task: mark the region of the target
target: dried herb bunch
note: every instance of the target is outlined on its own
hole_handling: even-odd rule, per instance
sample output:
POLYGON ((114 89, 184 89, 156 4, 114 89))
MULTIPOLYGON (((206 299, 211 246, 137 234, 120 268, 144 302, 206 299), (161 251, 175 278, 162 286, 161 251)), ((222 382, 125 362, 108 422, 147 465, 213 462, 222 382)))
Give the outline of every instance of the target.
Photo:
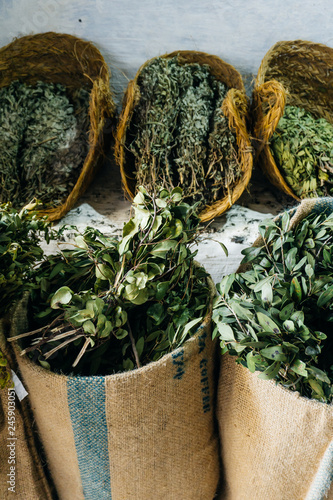
POLYGON ((36 197, 46 206, 61 204, 71 191, 78 177, 88 150, 88 134, 89 120, 88 116, 89 100, 89 92, 84 89, 78 89, 69 94, 63 85, 40 82, 33 86, 16 81, 9 86, 0 89, 0 139, 2 146, 0 156, 0 202, 11 202, 15 208, 21 208, 36 197))
POLYGON ((222 352, 237 356, 237 362, 247 367, 251 372, 260 371, 259 379, 272 379, 289 389, 299 391, 301 395, 329 403, 333 401, 333 337, 332 332, 333 310, 333 214, 328 216, 312 214, 303 219, 293 230, 288 230, 290 219, 286 212, 278 222, 270 221, 259 228, 264 244, 243 250, 245 257, 242 263, 248 263, 246 272, 225 276, 218 287, 220 294, 214 305, 213 318, 215 325, 213 336, 220 336, 222 352))
POLYGON ((43 237, 47 241, 54 236, 48 222, 42 219, 36 217, 36 213, 32 210, 37 206, 33 204, 24 208, 19 212, 12 208, 10 204, 0 205, 0 317, 4 317, 14 302, 20 299, 25 290, 31 289, 32 285, 33 266, 43 258, 43 251, 39 244, 43 237))
POLYGON ((294 106, 286 106, 283 116, 280 120, 271 141, 270 146, 275 160, 285 180, 295 194, 301 198, 333 195, 333 126, 323 118, 316 119, 308 112, 301 108, 294 106))
POLYGON ((210 294, 204 269, 194 264, 195 252, 189 247, 196 241, 199 221, 194 208, 183 202, 180 188, 175 188, 171 193, 163 189, 156 198, 141 187, 134 200, 134 217, 124 226, 122 240, 118 240, 104 236, 97 230, 88 227, 85 232, 76 236, 76 248, 48 257, 36 271, 36 281, 39 285, 39 290, 34 290, 31 295, 36 330, 17 337, 25 340, 23 354, 27 353, 44 366, 58 372, 88 375, 99 373, 103 375, 132 369, 156 360, 183 344, 191 335, 206 313, 210 294))
POLYGON ((228 196, 234 184, 242 175, 236 151, 236 142, 234 133, 229 129, 228 122, 221 109, 222 104, 228 90, 226 86, 211 75, 208 65, 193 64, 180 64, 177 57, 170 58, 156 58, 143 69, 139 77, 140 99, 135 108, 127 138, 127 146, 130 153, 134 155, 137 185, 144 185, 149 191, 153 191, 156 185, 170 190, 177 186, 181 186, 184 192, 185 201, 190 203, 198 202, 200 208, 223 197, 228 196))

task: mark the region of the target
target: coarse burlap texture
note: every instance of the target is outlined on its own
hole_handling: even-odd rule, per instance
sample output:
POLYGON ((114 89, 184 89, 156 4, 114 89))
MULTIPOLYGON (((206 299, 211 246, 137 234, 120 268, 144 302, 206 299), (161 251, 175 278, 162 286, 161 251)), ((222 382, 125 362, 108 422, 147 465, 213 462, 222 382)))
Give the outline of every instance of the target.
MULTIPOLYGON (((276 385, 274 381, 258 380, 258 373, 252 373, 246 368, 237 364, 231 356, 223 355, 218 389, 217 412, 220 432, 222 459, 224 466, 225 487, 219 499, 224 500, 315 500, 333 499, 333 487, 328 490, 320 484, 314 491, 313 485, 326 453, 329 453, 333 436, 333 406, 310 400, 276 385)), ((332 460, 329 468, 332 475, 332 460)), ((331 460, 333 455, 331 448, 331 460)))
MULTIPOLYGON (((159 360, 139 369, 115 375, 87 377, 72 377, 52 373, 34 364, 26 357, 21 357, 15 347, 21 375, 28 390, 32 407, 51 473, 61 500, 151 500, 212 500, 217 490, 220 471, 218 437, 214 414, 216 377, 215 372, 216 344, 211 341, 210 328, 211 310, 195 335, 182 347, 159 360)), ((12 327, 12 336, 26 330, 27 296, 17 308, 12 327)))
MULTIPOLYGON (((230 128, 236 135, 238 157, 243 174, 230 191, 229 195, 205 207, 199 215, 203 222, 208 221, 222 214, 232 206, 240 197, 248 185, 252 174, 253 159, 251 142, 247 128, 248 106, 245 88, 240 73, 232 66, 216 56, 201 52, 180 50, 161 56, 168 59, 178 56, 179 64, 199 64, 208 66, 212 75, 219 81, 227 85, 229 89, 222 106, 222 111, 228 119, 230 128)), ((123 187, 130 199, 134 198, 136 192, 135 169, 133 156, 129 152, 126 146, 126 138, 135 108, 140 100, 140 89, 139 80, 142 70, 154 60, 154 58, 149 60, 140 67, 134 79, 129 82, 124 98, 122 109, 116 133, 115 153, 120 169, 123 187)))
POLYGON ((89 113, 90 125, 88 134, 89 142, 89 150, 82 167, 80 175, 70 194, 61 205, 43 211, 40 215, 47 215, 51 221, 60 219, 70 210, 92 181, 98 169, 105 158, 105 154, 109 147, 112 136, 112 127, 115 117, 115 107, 110 90, 110 77, 108 68, 99 50, 91 43, 71 35, 51 32, 19 37, 6 46, 0 49, 0 88, 7 86, 13 81, 17 80, 32 85, 40 81, 48 83, 58 83, 64 85, 69 93, 74 89, 83 87, 90 91, 89 113))
MULTIPOLYGON (((13 498, 21 500, 51 500, 56 498, 55 493, 47 474, 45 462, 41 455, 35 426, 27 398, 19 401, 13 388, 0 389, 0 496, 1 500, 13 498)), ((5 336, 6 322, 0 319, 0 348, 11 368, 16 372, 15 361, 11 347, 6 342, 5 336)))
POLYGON ((331 70, 333 62, 333 49, 322 44, 301 40, 294 41, 281 41, 275 44, 265 55, 259 68, 253 92, 253 104, 252 111, 253 133, 257 151, 256 160, 271 183, 287 194, 298 200, 300 199, 287 184, 274 159, 269 146, 269 142, 275 131, 282 115, 286 104, 300 107, 311 113, 317 118, 323 118, 333 124, 333 111, 332 107, 333 93, 333 75, 331 70))
MULTIPOLYGON (((259 380, 258 372, 252 373, 246 368, 236 363, 234 358, 226 354, 222 357, 217 400, 217 413, 220 435, 222 460, 224 468, 224 490, 219 498, 226 500, 333 500, 333 406, 306 398, 271 381, 259 380)), ((290 229, 311 212, 320 213, 324 211, 331 213, 333 209, 333 198, 328 198, 303 200, 297 208, 290 211, 291 217, 290 229)), ((259 246, 264 243, 260 236, 253 245, 259 246)), ((241 267, 237 272, 242 272, 247 268, 241 267)))

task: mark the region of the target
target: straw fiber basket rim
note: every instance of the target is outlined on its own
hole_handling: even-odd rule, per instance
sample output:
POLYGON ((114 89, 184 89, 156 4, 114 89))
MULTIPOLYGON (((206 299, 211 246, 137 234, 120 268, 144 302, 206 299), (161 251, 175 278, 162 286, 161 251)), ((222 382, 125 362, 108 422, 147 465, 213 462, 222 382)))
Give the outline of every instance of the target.
POLYGON ((227 85, 230 89, 223 103, 222 109, 229 122, 229 127, 235 131, 241 167, 244 174, 238 183, 236 183, 230 195, 207 206, 199 215, 202 221, 208 221, 220 215, 232 206, 241 195, 247 186, 251 178, 253 161, 251 144, 246 123, 248 111, 247 99, 241 75, 235 68, 218 57, 204 52, 180 50, 152 58, 144 63, 137 72, 134 79, 129 82, 124 97, 122 111, 120 116, 116 134, 115 153, 120 169, 123 189, 131 200, 135 197, 135 180, 133 163, 126 153, 126 134, 133 115, 134 110, 140 99, 140 89, 138 83, 142 70, 158 57, 171 58, 177 56, 180 64, 192 63, 207 64, 210 68, 211 73, 214 77, 227 85))
POLYGON ((286 104, 300 107, 311 113, 317 118, 323 118, 333 124, 333 49, 323 44, 302 40, 280 41, 271 47, 264 57, 258 70, 253 95, 253 109, 254 135, 257 145, 256 160, 259 159, 261 167, 271 183, 295 199, 299 201, 300 199, 287 184, 275 162, 269 146, 269 142, 283 113, 286 104))
POLYGON ((72 207, 90 184, 103 159, 111 138, 111 131, 107 130, 115 115, 115 107, 109 87, 110 74, 107 66, 99 50, 90 42, 68 34, 47 32, 38 34, 25 36, 15 39, 10 43, 0 49, 0 88, 10 85, 11 81, 18 80, 32 85, 41 80, 48 83, 58 83, 64 85, 70 91, 76 88, 83 87, 90 89, 89 115, 90 120, 89 131, 89 149, 76 184, 67 198, 61 205, 40 212, 40 215, 47 215, 50 221, 57 220, 64 216, 72 207))

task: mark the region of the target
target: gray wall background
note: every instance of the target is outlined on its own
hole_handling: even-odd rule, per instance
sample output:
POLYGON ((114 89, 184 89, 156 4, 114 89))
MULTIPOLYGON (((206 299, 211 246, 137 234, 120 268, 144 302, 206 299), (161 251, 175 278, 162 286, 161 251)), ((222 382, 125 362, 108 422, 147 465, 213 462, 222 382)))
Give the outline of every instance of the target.
POLYGON ((235 67, 242 73, 249 89, 264 55, 270 47, 280 40, 304 39, 333 46, 333 0, 146 0, 0 0, 0 46, 5 45, 17 36, 48 31, 54 31, 72 34, 93 42, 99 48, 110 68, 113 75, 112 83, 118 104, 122 96, 127 80, 133 77, 140 65, 150 58, 173 50, 184 49, 204 51, 218 56, 235 67))

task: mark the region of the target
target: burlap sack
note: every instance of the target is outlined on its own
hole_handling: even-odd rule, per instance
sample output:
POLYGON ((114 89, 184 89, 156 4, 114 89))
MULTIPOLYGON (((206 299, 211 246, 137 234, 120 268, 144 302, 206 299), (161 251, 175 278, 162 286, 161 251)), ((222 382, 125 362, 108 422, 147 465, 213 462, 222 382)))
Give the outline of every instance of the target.
MULTIPOLYGON (((222 461, 224 465, 224 489, 220 498, 224 500, 333 500, 333 406, 302 397, 297 393, 286 389, 272 381, 258 380, 258 372, 253 373, 236 363, 233 357, 224 354, 218 383, 217 412, 221 442, 222 461)), ((304 200, 297 209, 292 211, 291 227, 312 211, 320 212, 324 210, 333 211, 333 199, 324 198, 304 200)), ((260 238, 254 243, 259 246, 260 238)))
MULTIPOLYGON (((39 453, 40 449, 38 445, 37 432, 32 417, 27 398, 19 401, 13 388, 0 389, 0 496, 1 500, 13 498, 21 500, 51 500, 57 498, 45 470, 45 462, 39 453)), ((5 339, 4 332, 6 324, 0 320, 0 348, 7 360, 11 368, 15 370, 15 364, 12 352, 5 339)))
MULTIPOLYGON (((61 500, 80 500, 85 499, 118 500, 210 500, 214 498, 219 478, 219 451, 217 431, 214 426, 215 376, 215 345, 210 339, 210 311, 195 336, 182 347, 158 361, 133 371, 109 376, 77 377, 64 376, 52 373, 34 364, 26 357, 17 356, 21 374, 28 391, 41 439, 45 448, 49 467, 61 500)), ((17 309, 12 326, 12 333, 18 333, 26 328, 26 297, 17 309)))

